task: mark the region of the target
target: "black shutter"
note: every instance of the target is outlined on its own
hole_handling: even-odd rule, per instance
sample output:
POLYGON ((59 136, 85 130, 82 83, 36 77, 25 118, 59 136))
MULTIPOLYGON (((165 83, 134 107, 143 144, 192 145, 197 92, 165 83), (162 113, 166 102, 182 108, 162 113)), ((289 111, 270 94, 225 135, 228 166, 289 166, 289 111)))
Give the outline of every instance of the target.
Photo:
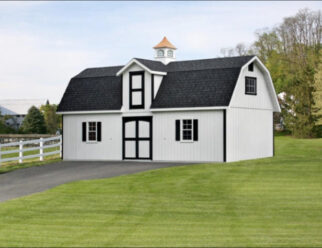
POLYGON ((101 141, 101 122, 97 122, 97 141, 101 141))
POLYGON ((86 122, 83 122, 82 125, 82 141, 85 142, 86 142, 86 122))
POLYGON ((176 141, 180 141, 180 120, 176 120, 176 141))
POLYGON ((199 120, 195 119, 193 121, 193 135, 194 141, 198 141, 198 121, 199 120))

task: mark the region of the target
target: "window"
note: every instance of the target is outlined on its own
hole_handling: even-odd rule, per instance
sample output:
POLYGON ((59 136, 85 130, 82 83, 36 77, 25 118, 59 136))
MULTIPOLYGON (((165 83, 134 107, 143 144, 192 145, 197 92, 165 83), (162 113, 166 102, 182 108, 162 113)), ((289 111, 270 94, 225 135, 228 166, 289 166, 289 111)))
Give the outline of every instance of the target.
POLYGON ((85 142, 100 142, 101 140, 101 122, 97 122, 91 121, 89 122, 83 122, 82 125, 82 141, 85 142))
POLYGON ((140 109, 144 108, 144 71, 139 71, 141 72, 130 72, 130 84, 129 91, 130 109, 140 109))
POLYGON ((96 141, 97 139, 97 123, 95 122, 89 122, 88 125, 88 140, 91 141, 96 141))
POLYGON ((253 71, 254 69, 254 64, 252 63, 248 65, 248 71, 253 71))
POLYGON ((246 77, 245 80, 245 94, 254 95, 258 94, 257 93, 257 79, 252 77, 246 77))
POLYGON ((192 140, 192 121, 191 119, 189 120, 182 120, 182 140, 192 140))
POLYGON ((180 141, 184 142, 191 141, 198 141, 198 120, 196 119, 183 119, 181 120, 176 120, 176 141, 180 141))
POLYGON ((167 53, 168 58, 169 57, 173 57, 173 51, 172 50, 168 50, 167 53))
POLYGON ((159 57, 164 57, 164 51, 160 49, 157 51, 158 58, 159 57))

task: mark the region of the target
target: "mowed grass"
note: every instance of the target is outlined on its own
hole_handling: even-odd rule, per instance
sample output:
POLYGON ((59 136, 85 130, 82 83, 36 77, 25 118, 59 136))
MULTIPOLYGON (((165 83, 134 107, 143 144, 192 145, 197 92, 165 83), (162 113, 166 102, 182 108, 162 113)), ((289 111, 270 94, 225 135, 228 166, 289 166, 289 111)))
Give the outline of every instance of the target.
POLYGON ((100 246, 125 247, 129 246, 152 247, 304 247, 322 247, 322 139, 302 140, 279 136, 276 140, 276 157, 265 159, 224 164, 205 164, 174 167, 108 179, 83 181, 66 184, 38 194, 13 200, 0 204, 0 246, 86 246, 91 247, 100 246))

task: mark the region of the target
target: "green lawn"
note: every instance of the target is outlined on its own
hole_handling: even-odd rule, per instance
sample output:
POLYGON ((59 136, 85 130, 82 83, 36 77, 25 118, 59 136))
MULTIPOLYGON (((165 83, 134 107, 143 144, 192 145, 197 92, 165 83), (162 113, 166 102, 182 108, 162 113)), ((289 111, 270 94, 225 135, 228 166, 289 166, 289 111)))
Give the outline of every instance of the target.
POLYGON ((279 136, 276 140, 276 158, 224 164, 207 164, 168 168, 108 179, 83 181, 66 184, 44 192, 10 201, 0 204, 0 246, 106 246, 185 247, 190 246, 197 247, 238 247, 242 246, 261 247, 322 247, 322 139, 310 140, 300 140, 279 136))

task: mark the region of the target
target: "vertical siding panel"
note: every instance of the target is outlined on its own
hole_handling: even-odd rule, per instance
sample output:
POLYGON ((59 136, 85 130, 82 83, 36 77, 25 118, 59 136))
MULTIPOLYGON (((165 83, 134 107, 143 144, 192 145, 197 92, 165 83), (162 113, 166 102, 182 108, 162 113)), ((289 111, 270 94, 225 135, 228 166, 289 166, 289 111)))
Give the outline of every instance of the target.
POLYGON ((230 133, 227 135, 228 161, 234 161, 267 157, 271 157, 273 155, 272 144, 272 110, 243 109, 241 108, 231 108, 227 111, 228 115, 228 128, 230 133))
POLYGON ((64 115, 64 152, 64 156, 66 160, 122 160, 122 118, 120 114, 93 114, 91 115, 64 115), (82 121, 100 121, 102 126, 102 141, 100 142, 92 143, 82 142, 82 121))
POLYGON ((222 142, 223 144, 222 135, 222 110, 218 111, 210 111, 188 112, 189 111, 181 112, 154 113, 154 122, 153 124, 155 129, 154 134, 155 134, 154 141, 154 160, 162 160, 167 161, 171 160, 176 161, 222 161, 222 142), (194 142, 185 142, 175 141, 175 120, 184 118, 191 119, 198 119, 199 129, 199 140, 194 142))

